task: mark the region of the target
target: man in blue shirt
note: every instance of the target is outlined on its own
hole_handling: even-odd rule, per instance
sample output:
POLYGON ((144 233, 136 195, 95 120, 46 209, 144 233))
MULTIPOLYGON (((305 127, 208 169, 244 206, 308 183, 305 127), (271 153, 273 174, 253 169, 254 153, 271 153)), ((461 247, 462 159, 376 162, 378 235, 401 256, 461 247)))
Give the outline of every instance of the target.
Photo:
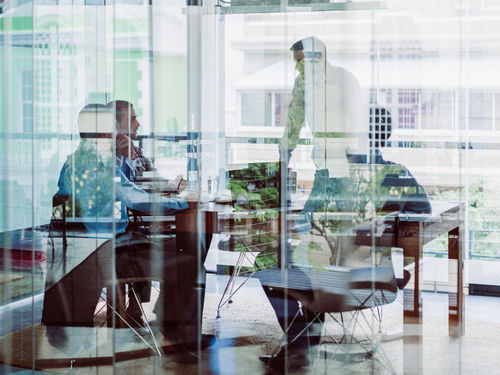
POLYGON ((162 333, 171 340, 180 344, 179 348, 187 350, 194 342, 192 331, 183 327, 197 325, 196 307, 192 301, 196 301, 198 274, 197 270, 198 258, 191 252, 180 253, 177 249, 175 238, 152 240, 138 233, 127 231, 128 220, 126 207, 145 214, 160 215, 170 215, 189 208, 188 202, 181 198, 169 198, 147 193, 129 180, 117 164, 114 151, 115 113, 112 107, 96 104, 86 105, 79 115, 78 122, 81 140, 77 149, 64 164, 59 180, 59 193, 70 197, 71 203, 67 205, 74 208, 73 215, 81 217, 87 232, 87 236, 99 238, 110 238, 70 272, 45 292, 42 324, 51 325, 94 326, 94 312, 103 288, 112 284, 112 280, 116 279, 129 284, 138 279, 156 279, 162 283, 159 301, 160 306, 155 308, 162 333), (177 273, 178 268, 192 270, 188 272, 177 273), (167 299, 162 296, 169 291, 167 299))

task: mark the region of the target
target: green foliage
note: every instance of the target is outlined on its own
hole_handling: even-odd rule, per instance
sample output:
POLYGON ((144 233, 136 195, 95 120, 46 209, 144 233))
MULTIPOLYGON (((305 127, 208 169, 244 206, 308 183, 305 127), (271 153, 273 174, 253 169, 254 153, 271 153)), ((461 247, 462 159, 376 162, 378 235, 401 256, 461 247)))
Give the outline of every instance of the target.
POLYGON ((256 218, 259 223, 264 223, 271 219, 275 219, 278 217, 278 213, 276 210, 268 209, 263 209, 265 210, 260 210, 255 213, 256 218))
POLYGON ((362 164, 350 164, 349 177, 339 179, 321 178, 316 178, 312 194, 308 202, 307 210, 311 212, 337 212, 352 213, 351 220, 340 220, 326 216, 318 220, 320 225, 328 228, 332 231, 342 231, 356 223, 364 222, 372 218, 377 214, 378 216, 386 214, 385 210, 387 202, 404 202, 407 196, 416 195, 419 191, 417 186, 411 183, 412 179, 404 166, 393 164, 370 165, 362 164))
POLYGON ((269 254, 261 254, 257 257, 255 261, 256 267, 258 269, 263 269, 272 267, 277 265, 278 264, 277 260, 277 256, 276 253, 271 253, 269 254))
MULTIPOLYGON (((468 206, 466 212, 468 218, 469 228, 471 236, 469 243, 471 248, 465 251, 470 251, 475 255, 480 255, 486 259, 500 256, 499 251, 500 233, 496 231, 498 228, 498 222, 496 218, 500 209, 500 204, 498 204, 497 193, 494 189, 486 187, 482 180, 473 181, 469 186, 468 191, 464 188, 458 188, 441 191, 434 194, 433 200, 444 201, 464 201, 468 192, 468 206)), ((447 249, 447 238, 443 237, 433 242, 430 246, 434 251, 446 253, 447 249)))
POLYGON ((244 201, 240 205, 243 209, 250 210, 266 209, 273 207, 278 207, 278 196, 279 176, 278 172, 279 168, 279 163, 257 163, 250 164, 248 168, 242 170, 232 171, 229 182, 229 188, 238 201, 244 201))
POLYGON ((110 217, 113 213, 113 185, 114 169, 115 165, 111 152, 107 153, 97 149, 93 142, 82 140, 79 145, 78 149, 68 158, 66 171, 64 177, 64 183, 69 193, 70 197, 67 207, 69 214, 73 214, 72 207, 75 207, 74 215, 78 217, 110 217))
MULTIPOLYGON (((277 255, 278 241, 276 233, 271 233, 266 228, 266 223, 270 221, 278 219, 278 213, 277 208, 279 204, 279 163, 256 163, 250 165, 245 169, 231 172, 229 186, 233 196, 236 197, 239 203, 234 204, 235 212, 249 212, 254 218, 248 228, 248 233, 246 245, 254 251, 260 251, 261 253, 256 260, 256 268, 265 268, 273 266, 277 264, 277 255)), ((235 246, 235 250, 240 251, 246 251, 243 245, 239 246, 235 246)), ((236 219, 235 221, 240 224, 241 220, 236 219)))
MULTIPOLYGON (((313 227, 314 231, 324 237, 333 257, 338 246, 335 234, 345 232, 357 223, 366 222, 378 215, 384 214, 383 210, 387 202, 404 202, 406 197, 418 194, 419 186, 404 166, 393 164, 370 165, 366 164, 351 164, 348 178, 330 178, 326 170, 317 171, 313 189, 303 211, 314 214, 313 227)), ((279 163, 264 163, 251 164, 246 169, 231 172, 229 186, 238 203, 235 207, 236 211, 246 211, 253 214, 253 220, 246 229, 248 230, 249 246, 263 252, 256 262, 259 267, 276 265, 278 242, 277 233, 269 233, 256 224, 268 222, 278 217, 279 197, 279 163)), ((306 242, 294 249, 294 259, 300 263, 308 263, 315 267, 322 267, 319 263, 315 264, 314 254, 324 257, 325 247, 313 241, 306 242)))

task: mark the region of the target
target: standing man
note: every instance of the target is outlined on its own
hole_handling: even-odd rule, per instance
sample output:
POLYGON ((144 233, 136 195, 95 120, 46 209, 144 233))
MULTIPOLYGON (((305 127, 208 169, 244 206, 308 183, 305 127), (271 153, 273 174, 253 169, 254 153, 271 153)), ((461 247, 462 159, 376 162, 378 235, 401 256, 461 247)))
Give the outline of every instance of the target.
MULTIPOLYGON (((346 149, 351 146, 356 147, 356 139, 352 137, 361 124, 363 112, 360 87, 354 76, 342 68, 332 66, 327 62, 325 45, 315 37, 308 37, 293 44, 291 48, 296 65, 297 74, 288 111, 287 125, 279 145, 281 182, 288 180, 282 175, 288 173, 288 167, 293 151, 296 147, 300 137, 300 131, 304 124, 308 125, 313 135, 313 144, 312 159, 317 169, 311 194, 302 213, 312 213, 326 202, 330 193, 339 190, 338 177, 348 177, 349 171, 346 155, 346 149)), ((278 354, 271 357, 263 355, 260 359, 279 371, 294 370, 308 364, 307 351, 309 347, 319 345, 324 315, 319 316, 320 323, 309 324, 314 317, 313 313, 302 307, 299 302, 289 295, 286 290, 273 288, 265 285, 265 281, 261 277, 261 282, 283 330, 287 335, 287 350, 282 349, 278 354)), ((285 228, 285 233, 280 236, 280 247, 286 248, 279 251, 278 258, 284 271, 291 267, 292 255, 288 239, 290 232, 286 215, 290 198, 287 189, 282 186, 280 190, 282 210, 282 222, 279 228, 285 228)), ((303 275, 304 289, 312 288, 309 284, 308 269, 301 268, 303 275)))

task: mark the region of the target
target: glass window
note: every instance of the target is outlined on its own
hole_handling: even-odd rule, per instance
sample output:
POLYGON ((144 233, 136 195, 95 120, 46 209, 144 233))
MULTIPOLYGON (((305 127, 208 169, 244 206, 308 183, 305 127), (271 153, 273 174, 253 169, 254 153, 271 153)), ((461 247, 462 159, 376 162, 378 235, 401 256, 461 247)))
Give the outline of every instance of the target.
POLYGON ((217 374, 267 373, 267 365, 287 374, 308 363, 307 373, 379 373, 465 373, 473 367, 480 373, 491 373, 491 360, 478 361, 493 353, 487 331, 498 332, 497 302, 485 297, 474 307, 475 288, 500 296, 500 198, 500 75, 496 73, 499 61, 500 7, 497 0, 214 0, 186 7, 186 0, 0 0, 0 168, 0 373, 23 373, 31 370, 85 373, 174 373, 197 369, 217 374), (442 351, 419 348, 414 342, 448 343, 448 332, 459 332, 459 316, 465 300, 473 306, 464 341, 455 340, 442 351), (405 337, 379 344, 387 328, 397 328, 405 337), (308 323, 322 307, 332 308, 334 315, 308 323), (424 320, 441 329, 429 330, 415 326, 424 320), (479 322, 475 320, 485 301, 488 306, 479 322), (257 357, 279 353, 264 364, 257 357), (295 320, 299 327, 285 326, 295 320))
POLYGON ((250 91, 241 93, 241 122, 243 126, 272 126, 272 115, 273 97, 272 93, 261 91, 250 91))
POLYGON ((22 74, 22 96, 21 100, 22 106, 23 132, 28 134, 32 131, 33 123, 33 75, 31 71, 23 71, 22 74))
POLYGON ((285 126, 287 119, 289 105, 291 97, 291 93, 275 92, 261 92, 256 91, 252 92, 241 92, 241 124, 244 126, 285 126))
POLYGON ((408 89, 398 89, 398 98, 397 107, 398 121, 397 123, 399 128, 412 129, 416 128, 417 123, 418 109, 420 97, 420 91, 416 90, 408 89))
POLYGON ((454 92, 444 92, 429 90, 427 90, 422 93, 422 102, 420 108, 420 121, 422 129, 452 129, 455 116, 454 107, 454 92))
POLYGON ((274 102, 273 100, 274 106, 273 110, 274 116, 274 126, 285 126, 286 124, 288 113, 288 109, 291 98, 291 93, 274 93, 274 102))
POLYGON ((471 90, 469 93, 469 130, 492 130, 493 128, 492 114, 493 106, 493 96, 491 92, 487 91, 483 91, 471 90))

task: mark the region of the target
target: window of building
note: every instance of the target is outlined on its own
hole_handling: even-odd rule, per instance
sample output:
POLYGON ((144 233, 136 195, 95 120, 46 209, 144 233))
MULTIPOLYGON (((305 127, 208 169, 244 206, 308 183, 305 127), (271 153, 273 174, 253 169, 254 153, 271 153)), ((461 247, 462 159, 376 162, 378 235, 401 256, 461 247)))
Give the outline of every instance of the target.
POLYGON ((288 111, 288 106, 291 99, 291 93, 285 92, 260 91, 256 90, 254 91, 246 91, 241 93, 241 124, 244 126, 283 126, 286 124, 288 111))
POLYGON ((469 92, 469 130, 490 130, 493 128, 492 117, 493 100, 493 96, 490 92, 482 90, 481 91, 475 90, 469 92))
POLYGON ((494 126, 495 130, 500 130, 500 92, 499 94, 498 92, 493 94, 493 104, 492 115, 494 118, 494 126))
POLYGON ((398 128, 412 129, 416 128, 419 102, 420 102, 420 91, 412 89, 399 89, 398 94, 397 112, 398 118, 398 128))
POLYGON ((23 71, 21 81, 21 95, 22 117, 22 125, 23 133, 31 133, 33 128, 33 71, 23 71))
POLYGON ((452 129, 455 115, 454 100, 454 91, 443 91, 427 90, 422 92, 420 110, 420 127, 423 129, 452 129))

